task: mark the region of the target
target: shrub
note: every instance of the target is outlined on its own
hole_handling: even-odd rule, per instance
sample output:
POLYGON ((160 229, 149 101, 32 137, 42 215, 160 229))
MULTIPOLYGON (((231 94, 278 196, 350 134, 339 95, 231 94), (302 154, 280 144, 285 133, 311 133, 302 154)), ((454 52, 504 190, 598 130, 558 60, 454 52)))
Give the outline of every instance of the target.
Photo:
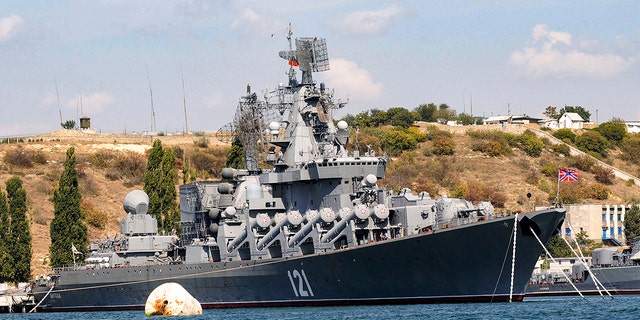
POLYGON ((103 229, 106 227, 108 220, 108 215, 104 212, 100 210, 96 209, 96 208, 93 202, 89 200, 83 199, 81 205, 81 213, 87 224, 94 227, 99 229, 103 229))
POLYGON ((571 155, 570 148, 570 147, 565 144, 553 144, 551 148, 551 149, 554 153, 564 155, 565 157, 569 157, 571 155))
POLYGON ((41 211, 36 208, 34 208, 32 215, 32 221, 37 224, 42 225, 47 225, 47 220, 41 212, 41 211))
POLYGON ((36 150, 38 151, 32 152, 30 153, 30 157, 33 163, 42 165, 47 163, 47 158, 45 153, 40 150, 36 150))
POLYGON ((570 142, 568 143, 572 144, 575 142, 576 135, 572 130, 567 128, 556 130, 553 134, 554 137, 565 142, 570 142))
POLYGON ((98 151, 90 155, 88 159, 89 162, 96 167, 101 168, 107 168, 111 166, 118 157, 118 153, 110 150, 98 150, 98 151))
MULTIPOLYGON (((423 142, 427 140, 427 138, 426 134, 422 132, 419 128, 415 127, 410 127, 407 129, 407 133, 408 133, 414 137, 414 138, 418 143, 423 142)), ((447 133, 449 132, 444 131, 440 131, 442 132, 447 133)))
POLYGON ((174 153, 176 160, 180 160, 181 161, 184 155, 184 150, 179 146, 173 146, 172 149, 174 153))
POLYGON ((634 135, 630 135, 625 139, 623 141, 621 145, 622 155, 621 153, 621 158, 626 161, 633 163, 640 166, 640 135, 636 134, 634 135))
POLYGON ((591 172, 592 167, 594 166, 596 162, 591 157, 584 155, 579 155, 581 156, 573 157, 571 160, 569 165, 583 171, 590 172, 591 172))
POLYGON ((444 135, 440 135, 434 139, 433 144, 433 154, 438 155, 453 155, 455 150, 455 145, 456 147, 455 141, 451 138, 444 135))
POLYGON ((610 121, 600 124, 597 128, 593 129, 597 131, 604 137, 613 145, 619 145, 623 140, 623 139, 627 133, 625 121, 615 118, 610 121))
POLYGON ((608 198, 609 190, 605 185, 598 183, 594 184, 591 184, 587 187, 583 189, 587 197, 590 198, 598 200, 605 200, 608 198))
POLYGON ((549 162, 542 164, 541 170, 542 174, 548 177, 558 177, 558 164, 549 162))
POLYGON ((592 170, 595 180, 603 184, 608 185, 613 185, 615 176, 613 170, 607 167, 599 166, 595 166, 592 170))
POLYGON ((417 148, 418 143, 414 136, 410 134, 405 130, 398 129, 394 129, 386 132, 383 138, 383 145, 384 149, 388 154, 392 156, 396 156, 407 150, 413 150, 417 148))
POLYGON ((586 131, 581 135, 576 138, 575 143, 578 148, 583 151, 587 152, 592 151, 595 153, 599 154, 603 157, 607 157, 607 149, 609 148, 609 144, 608 140, 596 131, 586 131))
POLYGON ((472 131, 474 130, 466 132, 474 141, 472 146, 472 150, 481 152, 493 157, 511 154, 510 141, 512 141, 515 136, 495 130, 485 131, 472 131))
POLYGON ((144 175, 146 171, 146 160, 143 155, 131 151, 127 151, 117 155, 112 164, 105 173, 106 177, 111 180, 123 180, 126 186, 128 187, 140 184, 143 182, 144 175))
POLYGON ((207 148, 209 144, 209 140, 206 136, 202 136, 195 140, 194 139, 194 144, 198 147, 203 148, 207 148))
POLYGON ((21 147, 13 149, 7 151, 4 157, 4 161, 9 164, 20 167, 25 168, 29 168, 33 167, 33 163, 29 155, 28 151, 21 147))
POLYGON ((454 187, 454 188, 451 192, 451 197, 457 197, 464 198, 468 200, 473 202, 486 201, 491 201, 494 207, 503 208, 506 201, 507 197, 504 193, 500 192, 494 187, 493 187, 481 182, 470 182, 467 184, 460 184, 454 187))
POLYGON ((532 157, 539 157, 543 149, 544 145, 543 141, 536 136, 532 131, 527 129, 522 135, 518 138, 521 149, 528 155, 532 157))

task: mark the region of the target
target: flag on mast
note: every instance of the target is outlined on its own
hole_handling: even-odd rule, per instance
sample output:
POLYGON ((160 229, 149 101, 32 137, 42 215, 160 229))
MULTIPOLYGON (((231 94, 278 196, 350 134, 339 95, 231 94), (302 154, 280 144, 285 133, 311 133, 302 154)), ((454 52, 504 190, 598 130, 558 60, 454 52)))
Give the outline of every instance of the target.
POLYGON ((559 173, 558 178, 559 182, 570 182, 577 181, 578 179, 578 174, 575 169, 567 168, 559 168, 559 173))
POLYGON ((82 254, 75 246, 72 242, 72 248, 71 246, 72 252, 74 255, 77 254, 82 254))

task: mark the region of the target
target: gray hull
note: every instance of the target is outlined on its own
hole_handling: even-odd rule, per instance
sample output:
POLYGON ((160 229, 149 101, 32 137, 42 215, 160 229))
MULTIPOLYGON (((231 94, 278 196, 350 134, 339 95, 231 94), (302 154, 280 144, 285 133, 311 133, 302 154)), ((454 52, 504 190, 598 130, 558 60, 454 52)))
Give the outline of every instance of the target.
MULTIPOLYGON (((69 271, 60 272, 58 284, 46 297, 48 287, 35 287, 34 293, 42 311, 80 311, 142 309, 151 291, 160 284, 167 282, 178 282, 206 308, 370 304, 478 301, 508 301, 510 296, 514 217, 490 219, 476 224, 414 235, 331 252, 289 258, 186 264, 179 264, 69 271)), ((537 259, 543 250, 529 230, 534 229, 545 244, 564 219, 564 209, 552 209, 519 216, 512 298, 516 302, 523 299, 526 286, 537 259)))
MULTIPOLYGON (((623 267, 597 268, 590 269, 596 277, 611 294, 640 294, 640 266, 625 266, 623 267)), ((526 291, 526 296, 530 297, 541 296, 560 296, 579 295, 570 283, 537 283, 528 285, 526 291)), ((577 289, 584 295, 593 295, 600 294, 596 287, 592 277, 588 276, 583 282, 573 282, 577 289)), ((602 290, 602 294, 607 294, 602 290)))

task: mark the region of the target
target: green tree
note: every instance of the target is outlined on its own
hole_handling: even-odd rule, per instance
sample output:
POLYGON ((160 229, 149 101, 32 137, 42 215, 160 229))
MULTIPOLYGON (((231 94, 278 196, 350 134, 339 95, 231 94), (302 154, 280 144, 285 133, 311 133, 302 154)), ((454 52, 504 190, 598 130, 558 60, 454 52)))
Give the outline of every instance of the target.
POLYGON ((368 111, 364 111, 355 115, 354 118, 353 122, 351 125, 354 127, 359 128, 372 127, 374 126, 370 115, 368 111))
POLYGON ((389 120, 388 124, 395 126, 399 126, 405 128, 407 128, 412 125, 415 120, 412 113, 406 109, 401 107, 390 108, 387 112, 387 116, 389 120))
POLYGON ((244 151, 242 143, 239 138, 236 137, 233 141, 231 147, 226 154, 226 158, 225 167, 240 169, 244 168, 244 151))
POLYGON ((68 120, 62 123, 61 124, 62 128, 67 129, 74 129, 76 126, 76 122, 73 120, 68 120))
POLYGON ((557 233, 557 234, 553 235, 546 245, 548 250, 553 257, 569 257, 573 255, 571 250, 564 241, 561 237, 561 235, 557 233))
POLYGON ((4 192, 0 191, 0 282, 10 282, 14 273, 14 260, 10 250, 12 243, 11 235, 9 232, 9 215, 6 196, 4 192))
POLYGON ((378 109, 372 109, 370 112, 371 126, 376 127, 380 126, 381 125, 387 124, 390 118, 388 112, 383 111, 378 109))
POLYGON ((625 137, 627 132, 626 131, 626 125, 623 119, 616 118, 611 119, 613 120, 600 124, 597 128, 593 129, 598 132, 603 136, 614 146, 620 145, 625 137))
POLYGON ((558 120, 560 116, 560 115, 557 111, 555 106, 548 106, 543 113, 543 115, 547 116, 549 119, 553 119, 558 120))
POLYGON ((623 224, 624 224, 624 230, 626 239, 629 241, 638 236, 640 236, 640 204, 637 203, 632 205, 630 209, 626 213, 623 224))
POLYGON ((433 122, 436 120, 434 116, 438 109, 436 105, 432 103, 428 104, 423 104, 419 105, 414 111, 419 115, 418 121, 419 120, 427 122, 433 122))
POLYGON ((179 221, 179 213, 177 203, 175 181, 176 177, 175 164, 175 156, 173 152, 170 148, 163 149, 161 142, 158 138, 150 149, 147 165, 147 171, 144 178, 144 190, 149 197, 149 214, 156 217, 159 225, 159 230, 166 231, 170 231, 176 229, 175 222, 179 221))
POLYGON ((52 267, 60 267, 71 264, 74 260, 74 256, 72 252, 72 244, 82 253, 88 252, 88 231, 81 212, 81 203, 82 197, 78 188, 78 173, 76 167, 76 159, 74 147, 70 147, 67 151, 63 171, 59 180, 58 187, 54 192, 53 198, 54 206, 54 217, 50 225, 51 245, 49 251, 50 259, 52 267))
POLYGON ((172 149, 166 147, 163 151, 163 155, 161 169, 161 184, 160 188, 162 197, 161 200, 161 212, 162 216, 161 223, 161 229, 168 232, 170 231, 177 230, 177 224, 180 220, 180 214, 177 201, 176 182, 177 173, 175 167, 174 167, 176 159, 172 149))
POLYGON ((463 125, 470 125, 474 124, 475 120, 472 116, 466 113, 462 113, 458 115, 458 121, 463 125))
POLYGON ((21 179, 17 177, 13 177, 6 182, 7 197, 10 220, 9 232, 11 235, 11 246, 8 250, 12 253, 14 260, 14 272, 11 280, 16 283, 21 282, 25 282, 29 280, 31 275, 31 268, 30 266, 32 254, 31 238, 29 223, 27 219, 27 212, 26 193, 21 179))
POLYGON ((154 142, 152 147, 149 152, 146 169, 146 172, 144 176, 144 185, 143 190, 149 197, 149 206, 148 213, 153 216, 155 216, 159 224, 161 224, 161 197, 160 193, 161 175, 161 169, 163 154, 163 148, 160 140, 156 139, 154 142))
POLYGON ((452 109, 446 104, 440 104, 437 111, 434 115, 437 121, 444 121, 453 120, 456 116, 456 111, 452 109))

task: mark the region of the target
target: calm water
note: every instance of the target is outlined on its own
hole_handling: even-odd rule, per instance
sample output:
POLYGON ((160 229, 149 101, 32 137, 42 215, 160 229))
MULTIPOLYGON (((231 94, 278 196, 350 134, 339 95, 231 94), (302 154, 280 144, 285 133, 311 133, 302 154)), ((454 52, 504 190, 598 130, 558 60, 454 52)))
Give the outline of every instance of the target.
MULTIPOLYGON (((501 319, 624 319, 640 319, 640 296, 615 296, 614 300, 591 296, 584 300, 572 297, 530 298, 520 303, 492 303, 401 305, 373 306, 284 308, 217 309, 206 309, 201 316, 177 317, 179 319, 252 320, 298 320, 367 319, 501 319)), ((143 311, 124 311, 120 312, 61 313, 21 314, 1 314, 0 319, 89 319, 93 320, 108 319, 124 320, 145 319, 162 319, 163 317, 146 318, 143 311)))

